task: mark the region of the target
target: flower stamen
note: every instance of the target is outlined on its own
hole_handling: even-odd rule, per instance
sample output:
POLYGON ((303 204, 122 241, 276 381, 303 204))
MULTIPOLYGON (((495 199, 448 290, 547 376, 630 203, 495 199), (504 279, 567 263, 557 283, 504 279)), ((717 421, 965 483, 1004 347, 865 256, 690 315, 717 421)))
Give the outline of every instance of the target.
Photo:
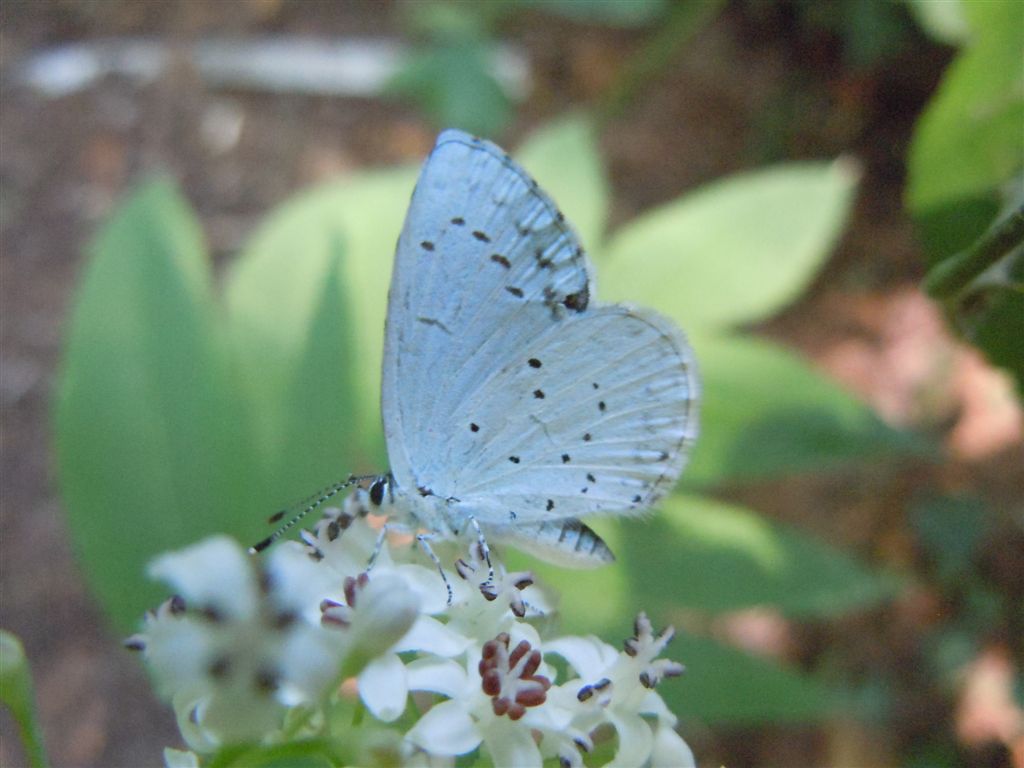
POLYGON ((525 713, 527 708, 542 705, 546 700, 547 692, 552 682, 545 676, 536 674, 540 666, 542 659, 540 651, 532 648, 528 641, 523 640, 509 653, 509 633, 501 633, 493 639, 484 644, 479 669, 484 693, 492 698, 492 708, 496 716, 508 715, 511 720, 519 720, 525 713))

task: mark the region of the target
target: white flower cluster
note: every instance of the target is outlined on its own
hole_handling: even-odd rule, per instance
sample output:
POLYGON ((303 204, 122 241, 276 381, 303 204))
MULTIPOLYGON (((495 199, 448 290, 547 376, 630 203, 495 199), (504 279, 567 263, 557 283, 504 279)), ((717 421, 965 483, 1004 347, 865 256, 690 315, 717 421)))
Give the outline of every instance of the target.
POLYGON ((144 654, 160 692, 173 703, 182 735, 193 753, 166 750, 167 765, 194 765, 226 745, 242 743, 279 744, 310 737, 347 743, 350 752, 338 762, 452 767, 456 757, 478 750, 495 766, 540 766, 547 757, 573 768, 583 765, 583 756, 613 732, 617 735, 613 766, 693 766, 693 754, 674 730, 677 720, 654 689, 660 679, 681 673, 681 664, 657 658, 673 635, 671 628, 657 636, 643 613, 635 621, 634 633, 621 652, 593 637, 566 637, 544 641, 529 619, 544 613, 547 605, 528 573, 507 573, 497 561, 492 582, 478 547, 443 578, 411 545, 389 545, 361 513, 358 495, 341 510, 333 510, 301 542, 284 542, 257 561, 231 540, 220 536, 156 559, 150 571, 178 593, 146 617, 143 631, 125 643, 144 654), (330 711, 343 701, 360 703, 374 718, 339 723, 330 711), (449 605, 447 581, 454 596, 449 605))

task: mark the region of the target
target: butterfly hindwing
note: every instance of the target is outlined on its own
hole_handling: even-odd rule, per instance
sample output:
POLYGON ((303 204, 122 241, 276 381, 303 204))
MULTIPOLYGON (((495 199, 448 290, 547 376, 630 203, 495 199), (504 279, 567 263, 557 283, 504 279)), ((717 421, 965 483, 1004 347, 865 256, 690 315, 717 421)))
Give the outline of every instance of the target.
POLYGON ((679 476, 696 435, 697 376, 689 348, 670 322, 656 315, 624 306, 600 306, 562 322, 556 330, 538 337, 520 351, 517 359, 486 379, 461 406, 481 429, 468 435, 453 434, 451 441, 440 449, 443 462, 456 468, 453 494, 480 520, 517 520, 522 522, 592 515, 641 513, 671 488, 679 476))

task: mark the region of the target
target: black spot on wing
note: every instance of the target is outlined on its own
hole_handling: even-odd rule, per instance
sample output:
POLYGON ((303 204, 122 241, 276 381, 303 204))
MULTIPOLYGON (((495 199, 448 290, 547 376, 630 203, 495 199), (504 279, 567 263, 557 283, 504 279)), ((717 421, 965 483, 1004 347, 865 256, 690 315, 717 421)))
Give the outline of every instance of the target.
POLYGON ((564 453, 561 455, 561 459, 562 463, 569 463, 571 460, 570 454, 564 453))
POLYGON ((473 237, 482 242, 489 243, 491 242, 490 236, 481 231, 473 231, 473 237))
POLYGON ((531 358, 527 361, 529 366, 536 369, 541 368, 542 364, 540 360, 536 358, 531 358))
POLYGON ((492 262, 494 262, 500 265, 506 269, 510 269, 511 265, 510 261, 504 256, 500 254, 493 254, 490 258, 492 262))
POLYGON ((589 303, 589 288, 585 286, 576 292, 567 295, 562 303, 568 309, 578 312, 583 312, 587 307, 589 303))
POLYGON ((421 248, 429 252, 433 252, 435 250, 435 246, 433 242, 425 240, 420 243, 421 248))
POLYGON ((606 403, 603 401, 599 401, 598 406, 599 411, 604 412, 606 409, 606 403))
POLYGON ((542 389, 537 389, 533 391, 533 395, 535 399, 545 399, 545 394, 542 389))
POLYGON ((587 473, 586 476, 587 480, 592 483, 596 483, 596 477, 591 473, 587 473))
POLYGON ((450 220, 453 225, 461 226, 465 226, 465 219, 461 217, 455 217, 450 220))
POLYGON ((555 505, 552 499, 547 499, 545 510, 550 512, 554 509, 555 505))
POLYGON ((523 298, 524 294, 523 289, 513 286, 506 286, 505 290, 512 295, 518 298, 523 298))
POLYGON ((469 427, 471 431, 475 433, 479 431, 480 427, 475 423, 470 423, 469 427))
POLYGON ((583 439, 585 442, 589 442, 592 438, 591 434, 590 433, 586 433, 583 435, 583 439))
POLYGON ((514 464, 519 464, 520 462, 520 456, 516 456, 512 455, 514 456, 509 456, 509 461, 514 464))

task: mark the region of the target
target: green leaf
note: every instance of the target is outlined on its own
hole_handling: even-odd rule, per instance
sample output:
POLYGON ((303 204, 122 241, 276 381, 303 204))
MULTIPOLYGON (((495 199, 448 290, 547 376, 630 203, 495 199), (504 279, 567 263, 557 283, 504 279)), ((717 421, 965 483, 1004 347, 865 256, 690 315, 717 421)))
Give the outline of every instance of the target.
MULTIPOLYGON (((260 451, 267 465, 280 467, 278 481, 286 481, 288 472, 307 475, 298 465, 316 455, 321 462, 317 475, 335 465, 334 477, 383 467, 383 441, 380 424, 380 367, 386 299, 394 248, 415 178, 412 169, 365 173, 300 195, 272 214, 234 266, 226 284, 226 301, 239 387, 252 411, 260 451), (306 444, 301 456, 289 454, 296 438, 306 444)), ((296 481, 275 491, 300 494, 311 490, 296 481)))
POLYGON ((584 248, 595 249, 602 243, 609 208, 609 186, 600 155, 592 122, 584 116, 574 115, 548 124, 530 136, 518 149, 516 156, 558 206, 579 236, 584 248))
POLYGON ((44 747, 36 710, 31 671, 21 642, 14 634, 0 629, 0 702, 8 708, 16 723, 27 763, 32 768, 43 768, 49 764, 44 747))
POLYGON ((655 518, 643 523, 629 523, 629 536, 624 538, 622 559, 629 569, 634 599, 651 610, 666 614, 681 608, 712 613, 719 613, 769 604, 791 617, 834 616, 875 603, 893 592, 889 581, 867 570, 849 555, 796 530, 773 523, 745 509, 705 497, 678 495, 664 499, 655 518))
POLYGON ((491 72, 492 51, 482 43, 470 38, 459 38, 439 41, 412 57, 403 70, 387 85, 390 91, 416 102, 439 127, 455 127, 481 135, 496 135, 511 120, 512 110, 508 96, 491 72))
POLYGON ((816 723, 835 717, 838 698, 821 682, 795 671, 705 638, 678 633, 669 649, 668 656, 686 665, 686 673, 681 677, 665 681, 657 688, 670 710, 684 722, 695 717, 708 722, 734 725, 762 725, 766 722, 781 723, 816 723))
POLYGON ((830 163, 793 164, 736 176, 708 185, 635 220, 614 234, 604 256, 598 284, 604 297, 615 300, 628 300, 654 307, 693 331, 723 328, 767 318, 800 295, 830 253, 848 217, 858 174, 848 160, 830 163))
MULTIPOLYGON (((979 294, 970 310, 966 311, 962 322, 967 338, 983 350, 992 363, 1005 369, 1015 377, 1019 396, 1024 397, 1024 335, 1021 331, 1024 326, 1024 292, 1019 288, 990 288, 979 294)), ((1024 257, 1020 261, 1024 266, 1024 257)))
POLYGON ((907 201, 936 257, 946 256, 964 247, 984 230, 994 214, 1000 186, 1024 168, 1024 142, 1021 137, 1021 127, 1024 123, 1024 49, 1021 45, 1021 31, 1024 27, 1024 4, 1013 2, 966 3, 962 6, 973 32, 968 43, 949 67, 938 90, 917 124, 909 155, 907 201), (972 210, 981 206, 988 216, 972 215, 972 210), (951 235, 950 228, 964 231, 951 235))
POLYGON ((693 340, 702 380, 701 429, 692 461, 684 474, 684 483, 690 486, 776 476, 780 474, 835 468, 855 460, 877 460, 907 452, 924 453, 925 447, 911 436, 888 427, 867 406, 812 369, 796 355, 772 343, 748 337, 701 337, 693 340))
POLYGON ((970 28, 964 8, 964 4, 959 0, 944 0, 940 3, 933 0, 904 0, 912 15, 924 31, 935 40, 951 45, 958 45, 969 38, 970 28))
POLYGON ((985 537, 990 521, 985 503, 979 498, 961 496, 931 498, 916 504, 910 512, 910 521, 918 538, 936 564, 941 578, 956 582, 962 581, 964 573, 970 569, 972 559, 981 540, 985 537))
POLYGON ((669 7, 669 0, 631 0, 627 3, 620 0, 527 0, 527 3, 547 12, 555 13, 578 22, 619 27, 637 27, 651 24, 665 14, 669 7))
POLYGON ((350 764, 344 749, 341 745, 326 739, 308 739, 267 745, 230 745, 222 748, 203 764, 210 768, 329 768, 336 765, 350 764))
POLYGON ((90 256, 71 317, 57 395, 56 444, 60 482, 80 559, 90 585, 122 629, 131 626, 163 592, 142 580, 144 564, 157 552, 183 545, 213 531, 238 531, 252 516, 258 490, 246 483, 253 463, 239 399, 232 389, 223 341, 217 327, 208 267, 196 221, 171 184, 156 181, 141 188, 122 205, 92 243, 90 256))

